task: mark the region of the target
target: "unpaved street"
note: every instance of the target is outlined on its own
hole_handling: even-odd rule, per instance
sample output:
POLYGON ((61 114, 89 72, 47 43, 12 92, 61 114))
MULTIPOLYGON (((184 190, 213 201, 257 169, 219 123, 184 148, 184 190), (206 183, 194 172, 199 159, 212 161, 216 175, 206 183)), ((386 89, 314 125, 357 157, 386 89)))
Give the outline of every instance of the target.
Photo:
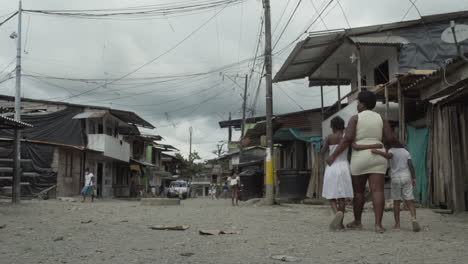
MULTIPOLYGON (((298 258, 300 263, 468 263, 468 223, 466 215, 450 216, 436 214, 426 209, 419 209, 419 217, 425 230, 419 233, 409 232, 409 212, 402 212, 402 231, 379 234, 372 232, 372 212, 365 212, 365 231, 331 232, 327 230, 330 212, 326 206, 288 205, 269 207, 242 203, 239 207, 231 207, 229 200, 192 199, 183 201, 181 206, 167 207, 141 206, 139 202, 112 200, 87 203, 55 201, 24 201, 19 207, 4 202, 0 203, 0 257, 0 263, 146 263, 282 263, 270 257, 276 255, 285 255, 298 258), (154 225, 190 225, 187 231, 159 231, 147 229, 154 225), (234 234, 214 236, 200 236, 198 229, 214 229, 239 232, 234 234)), ((389 228, 393 222, 391 213, 386 212, 384 222, 385 226, 389 228)), ((348 213, 346 220, 352 219, 348 213)))

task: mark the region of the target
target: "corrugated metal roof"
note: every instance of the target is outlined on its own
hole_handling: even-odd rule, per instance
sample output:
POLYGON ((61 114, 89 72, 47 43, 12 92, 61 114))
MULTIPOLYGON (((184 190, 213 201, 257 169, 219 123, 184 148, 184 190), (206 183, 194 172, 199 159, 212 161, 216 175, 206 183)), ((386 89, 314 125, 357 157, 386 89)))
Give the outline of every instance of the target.
POLYGON ((0 128, 7 129, 9 129, 20 128, 20 129, 33 127, 33 125, 19 121, 13 120, 15 119, 4 116, 0 116, 0 128))
MULTIPOLYGON (((341 80, 336 80, 336 69, 324 69, 320 66, 333 55, 337 57, 346 59, 349 56, 350 50, 357 42, 361 45, 382 46, 388 46, 403 45, 409 42, 400 36, 392 35, 392 30, 419 25, 425 23, 432 23, 465 17, 468 17, 468 11, 458 12, 425 16, 420 19, 395 23, 377 25, 341 30, 322 31, 317 34, 311 34, 305 39, 297 43, 297 44, 273 79, 274 82, 278 82, 309 77, 311 78, 311 84, 334 85, 339 82, 341 84, 349 84, 349 76, 341 76, 341 80)), ((341 61, 342 72, 346 72, 344 68, 350 66, 341 61)), ((334 65, 339 62, 332 61, 334 65)))
POLYGON ((104 112, 84 112, 79 114, 78 114, 73 117, 72 119, 84 119, 101 118, 103 117, 108 113, 104 112))
POLYGON ((393 36, 389 35, 389 36, 384 35, 376 36, 369 36, 365 35, 367 36, 359 36, 349 37, 350 40, 354 43, 362 45, 371 45, 376 46, 380 45, 387 46, 398 46, 408 44, 409 42, 408 40, 400 36, 393 36))

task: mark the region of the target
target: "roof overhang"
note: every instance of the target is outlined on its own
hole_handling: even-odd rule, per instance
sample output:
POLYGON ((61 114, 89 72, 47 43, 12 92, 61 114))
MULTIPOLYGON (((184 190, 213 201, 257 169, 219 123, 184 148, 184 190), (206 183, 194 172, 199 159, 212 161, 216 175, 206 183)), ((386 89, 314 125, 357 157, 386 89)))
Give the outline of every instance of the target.
POLYGON ((400 46, 408 44, 408 40, 396 34, 396 30, 424 24, 441 22, 468 16, 468 11, 450 13, 424 16, 420 19, 401 22, 377 25, 348 29, 315 32, 297 44, 275 76, 273 82, 279 82, 309 77, 310 86, 325 85, 346 85, 350 83, 350 76, 346 76, 346 72, 351 72, 355 71, 350 64, 349 58, 352 52, 349 48, 354 49, 358 46, 362 48, 370 47, 375 48, 396 48, 400 46), (337 69, 336 64, 340 63, 340 78, 337 78, 337 69), (336 60, 341 58, 341 62, 336 60))
POLYGON ((0 116, 0 129, 17 129, 32 128, 33 126, 33 125, 19 121, 13 119, 5 116, 0 116))

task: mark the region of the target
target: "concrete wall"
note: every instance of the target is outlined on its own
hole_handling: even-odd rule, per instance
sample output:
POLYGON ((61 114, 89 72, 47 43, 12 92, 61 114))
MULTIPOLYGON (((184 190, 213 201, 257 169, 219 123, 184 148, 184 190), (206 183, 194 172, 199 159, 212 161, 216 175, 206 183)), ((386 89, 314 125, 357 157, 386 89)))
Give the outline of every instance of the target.
MULTIPOLYGON (((332 133, 330 126, 330 122, 335 116, 339 116, 344 119, 346 127, 349 120, 354 115, 358 114, 357 109, 358 101, 354 101, 330 117, 322 122, 322 131, 324 139, 328 135, 332 133)), ((398 121, 398 104, 394 103, 390 103, 388 116, 388 120, 393 121, 398 121)), ((380 113, 383 119, 385 118, 385 104, 380 103, 378 102, 374 110, 379 113, 380 113)))

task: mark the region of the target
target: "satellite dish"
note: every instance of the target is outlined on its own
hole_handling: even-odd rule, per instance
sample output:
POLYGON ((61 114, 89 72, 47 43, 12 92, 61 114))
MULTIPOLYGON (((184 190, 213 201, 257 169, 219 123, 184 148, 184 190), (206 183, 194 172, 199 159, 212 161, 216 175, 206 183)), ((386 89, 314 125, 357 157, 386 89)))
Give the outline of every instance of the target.
MULTIPOLYGON (((455 32, 457 40, 459 43, 467 39, 468 39, 468 25, 462 24, 456 24, 454 25, 455 29, 455 32)), ((447 28, 442 32, 441 37, 442 41, 446 42, 447 43, 454 44, 455 42, 453 35, 452 28, 451 26, 447 28)))

